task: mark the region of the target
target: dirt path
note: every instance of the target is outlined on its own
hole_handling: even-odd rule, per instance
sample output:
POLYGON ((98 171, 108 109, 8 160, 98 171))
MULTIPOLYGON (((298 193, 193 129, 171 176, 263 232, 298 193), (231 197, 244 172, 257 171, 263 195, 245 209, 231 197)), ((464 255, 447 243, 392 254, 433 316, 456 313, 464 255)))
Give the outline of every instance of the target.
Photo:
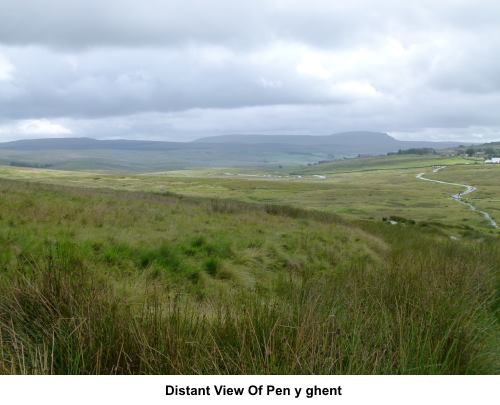
MULTIPOLYGON (((490 214, 484 211, 479 210, 472 204, 464 200, 463 197, 477 190, 474 186, 464 184, 447 182, 438 180, 431 179, 424 177, 425 171, 416 175, 416 179, 442 184, 464 187, 465 191, 452 195, 452 199, 458 202, 467 206, 471 210, 480 213, 489 223, 493 228, 498 228, 496 221, 492 218, 490 214)), ((441 166, 433 169, 434 174, 435 173, 445 168, 447 166, 441 166)))

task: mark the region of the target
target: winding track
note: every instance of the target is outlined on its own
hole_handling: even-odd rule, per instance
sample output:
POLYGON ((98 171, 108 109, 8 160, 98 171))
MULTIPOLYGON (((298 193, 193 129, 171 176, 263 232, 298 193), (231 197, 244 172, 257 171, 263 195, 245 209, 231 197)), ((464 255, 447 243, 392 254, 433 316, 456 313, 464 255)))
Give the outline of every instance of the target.
MULTIPOLYGON (((452 195, 452 199, 456 201, 469 207, 470 210, 480 213, 489 223, 493 228, 499 228, 496 222, 491 216, 488 212, 479 210, 472 204, 468 202, 463 199, 464 196, 473 192, 477 190, 474 186, 464 184, 447 182, 438 180, 431 179, 424 177, 425 171, 416 175, 416 179, 442 184, 464 187, 465 191, 452 195)), ((445 168, 447 166, 441 166, 433 169, 434 174, 435 173, 445 168)))

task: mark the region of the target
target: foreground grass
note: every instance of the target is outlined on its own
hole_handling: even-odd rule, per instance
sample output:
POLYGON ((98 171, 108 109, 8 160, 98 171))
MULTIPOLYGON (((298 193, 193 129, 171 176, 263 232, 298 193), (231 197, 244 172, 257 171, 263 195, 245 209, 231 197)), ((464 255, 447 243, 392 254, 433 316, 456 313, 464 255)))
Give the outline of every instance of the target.
POLYGON ((233 201, 187 198, 118 191, 71 188, 1 180, 0 185, 0 373, 156 374, 161 373, 440 373, 498 373, 498 265, 500 258, 498 240, 490 236, 454 242, 431 228, 414 225, 391 226, 381 222, 365 222, 360 227, 344 223, 333 215, 277 206, 255 206, 233 201))

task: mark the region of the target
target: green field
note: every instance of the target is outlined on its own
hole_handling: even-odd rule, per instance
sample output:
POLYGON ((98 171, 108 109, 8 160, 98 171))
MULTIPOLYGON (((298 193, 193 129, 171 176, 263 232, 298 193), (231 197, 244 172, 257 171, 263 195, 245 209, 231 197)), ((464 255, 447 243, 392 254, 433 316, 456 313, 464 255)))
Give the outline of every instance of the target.
POLYGON ((380 220, 394 215, 411 220, 431 222, 453 228, 478 229, 485 232, 491 231, 481 216, 464 208, 449 197, 463 188, 419 181, 414 177, 421 172, 426 172, 432 177, 432 166, 447 165, 446 169, 438 173, 436 177, 448 181, 478 185, 478 191, 469 197, 480 207, 491 210, 494 217, 500 209, 499 199, 494 197, 500 195, 500 183, 495 180, 500 173, 500 167, 478 164, 474 161, 461 158, 450 158, 419 156, 399 156, 395 156, 345 160, 314 166, 314 174, 309 173, 310 167, 288 171, 267 171, 255 169, 220 169, 177 171, 141 175, 133 174, 96 173, 13 168, 9 167, 0 168, 0 176, 13 179, 21 179, 82 187, 92 187, 160 193, 174 193, 191 196, 232 199, 261 204, 284 204, 306 209, 316 209, 341 215, 351 220, 380 220), (325 178, 314 177, 320 175, 325 178))
POLYGON ((106 172, 95 173, 0 167, 0 373, 161 374, 193 373, 372 374, 462 374, 499 372, 499 233, 479 215, 449 198, 462 188, 417 180, 415 174, 425 172, 427 177, 477 186, 469 200, 495 217, 500 217, 500 168, 460 158, 395 156, 379 158, 353 159, 326 164, 270 171, 232 168, 167 172, 144 175, 106 172), (447 165, 445 169, 433 174, 432 165, 447 165))

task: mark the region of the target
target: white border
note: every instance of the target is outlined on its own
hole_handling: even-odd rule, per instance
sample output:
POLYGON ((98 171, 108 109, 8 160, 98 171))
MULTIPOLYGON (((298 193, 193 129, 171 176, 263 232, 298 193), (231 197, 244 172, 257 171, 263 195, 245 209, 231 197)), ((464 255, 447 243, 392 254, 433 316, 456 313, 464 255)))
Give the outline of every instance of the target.
POLYGON ((0 399, 3 404, 48 404, 52 405, 85 404, 124 404, 187 404, 228 403, 241 405, 246 404, 330 404, 334 403, 351 404, 433 404, 446 405, 500 403, 499 386, 500 388, 500 376, 1 376, 0 381, 0 399), (272 385, 279 387, 303 388, 314 386, 325 387, 342 387, 342 395, 332 396, 319 396, 309 399, 302 394, 297 400, 293 396, 250 396, 245 389, 251 385, 272 385), (196 387, 219 385, 223 384, 229 387, 243 387, 246 393, 242 396, 165 396, 166 384, 196 387))

